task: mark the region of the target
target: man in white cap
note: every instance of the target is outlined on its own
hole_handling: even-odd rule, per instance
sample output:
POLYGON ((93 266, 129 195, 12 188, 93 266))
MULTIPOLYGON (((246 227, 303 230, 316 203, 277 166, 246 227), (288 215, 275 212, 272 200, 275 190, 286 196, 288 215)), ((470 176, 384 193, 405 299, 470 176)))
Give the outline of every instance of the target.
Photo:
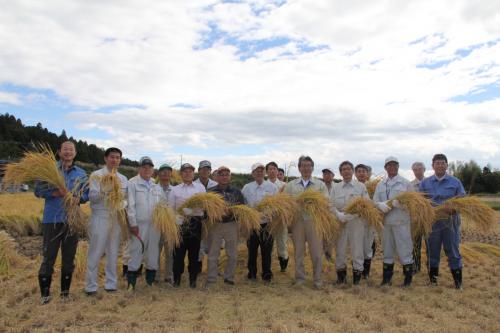
MULTIPOLYGON (((199 162, 198 171, 198 178, 193 182, 203 185, 206 191, 207 190, 213 187, 217 186, 218 183, 210 178, 212 170, 211 162, 207 160, 203 160, 199 162)), ((202 237, 200 245, 200 251, 198 261, 199 259, 199 272, 201 273, 202 269, 202 265, 204 256, 208 253, 208 245, 211 240, 207 239, 208 235, 204 235, 204 231, 202 229, 202 237)))
POLYGON ((397 200, 393 200, 391 205, 388 204, 389 200, 393 199, 401 193, 408 191, 413 191, 413 187, 409 181, 398 174, 399 164, 397 157, 389 156, 385 161, 384 167, 388 175, 383 180, 379 182, 376 188, 373 199, 379 210, 385 214, 382 240, 383 262, 383 278, 382 285, 391 285, 391 281, 394 269, 394 258, 396 253, 403 267, 404 277, 404 282, 403 286, 407 287, 411 285, 413 272, 413 260, 412 253, 413 247, 411 233, 411 224, 410 217, 407 211, 401 206, 397 200))
MULTIPOLYGON (((296 221, 292 227, 292 234, 295 253, 295 285, 303 285, 305 281, 305 269, 304 264, 305 244, 308 244, 310 254, 313 265, 313 278, 315 288, 322 288, 322 282, 321 278, 322 268, 322 257, 323 251, 322 240, 316 231, 309 214, 302 212, 302 216, 296 221)), ((326 186, 321 180, 312 177, 312 173, 314 169, 314 161, 308 156, 301 156, 298 161, 298 167, 301 177, 291 181, 285 186, 285 193, 289 194, 295 197, 307 190, 318 191, 328 198, 328 192, 326 186)))
POLYGON ((336 258, 337 284, 343 284, 347 283, 347 244, 349 244, 353 269, 353 285, 359 285, 364 267, 364 241, 366 225, 366 221, 362 219, 357 215, 347 214, 343 212, 349 203, 356 198, 360 197, 369 198, 365 185, 353 179, 354 167, 350 161, 344 161, 339 166, 339 171, 343 179, 342 182, 334 184, 333 190, 330 197, 333 203, 333 210, 339 221, 343 224, 340 235, 337 242, 336 258))
MULTIPOLYGON (((285 272, 288 265, 289 259, 288 248, 287 244, 288 240, 288 229, 284 229, 282 234, 276 237, 276 245, 281 272, 285 272)), ((265 170, 267 174, 268 181, 274 185, 275 185, 279 192, 283 191, 286 184, 285 182, 278 179, 278 171, 279 169, 277 163, 273 161, 270 162, 265 165, 265 170)))
POLYGON ((134 290, 139 269, 144 257, 146 269, 146 281, 147 285, 151 286, 155 280, 156 274, 159 267, 160 232, 152 223, 153 212, 155 207, 159 202, 167 200, 161 186, 155 183, 152 177, 154 172, 154 165, 152 159, 147 156, 143 156, 139 162, 139 174, 129 180, 128 187, 128 200, 127 213, 130 230, 132 236, 128 245, 128 253, 130 256, 128 263, 128 268, 127 277, 129 290, 134 290))
MULTIPOLYGON (((171 179, 173 168, 169 164, 165 163, 159 166, 158 173, 158 183, 162 188, 167 200, 168 205, 168 198, 173 187, 171 184, 171 179)), ((173 253, 174 249, 168 244, 162 240, 162 244, 160 246, 160 253, 163 249, 164 252, 165 264, 165 282, 172 284, 173 282, 173 253)), ((161 258, 161 252, 160 255, 161 258)))
MULTIPOLYGON (((218 273, 218 260, 220 252, 220 244, 223 239, 225 242, 225 251, 228 258, 224 275, 224 284, 234 285, 235 272, 237 263, 238 227, 238 226, 232 214, 227 214, 223 219, 209 230, 209 237, 206 238, 210 240, 208 254, 207 287, 211 284, 216 282, 218 273)), ((244 204, 244 200, 243 195, 240 190, 231 185, 231 171, 227 166, 222 166, 217 169, 217 175, 219 182, 217 186, 211 188, 209 191, 221 195, 228 206, 239 205, 244 204)))
POLYGON ((112 292, 117 290, 117 264, 120 242, 120 228, 117 222, 117 216, 116 212, 110 211, 107 202, 111 189, 101 188, 99 179, 115 170, 117 175, 124 198, 126 198, 128 181, 125 176, 116 171, 120 164, 122 157, 122 153, 120 149, 113 147, 106 150, 104 155, 105 167, 93 172, 90 177, 89 194, 90 205, 92 212, 88 231, 89 241, 87 260, 87 267, 85 291, 89 296, 97 293, 98 285, 99 262, 103 255, 106 254, 105 281, 104 289, 108 292, 112 292))
MULTIPOLYGON (((414 241, 413 248, 413 253, 414 263, 413 268, 414 274, 418 273, 421 269, 421 255, 423 235, 419 234, 414 236, 413 243, 414 241)), ((423 181, 426 168, 423 162, 414 162, 412 165, 412 170, 414 174, 415 178, 411 182, 412 185, 415 191, 419 190, 420 183, 423 181)))
MULTIPOLYGON (((257 263, 258 249, 260 246, 262 261, 262 274, 261 276, 263 281, 270 282, 273 276, 271 268, 273 242, 273 238, 267 230, 268 220, 262 218, 261 223, 261 230, 258 232, 253 232, 247 241, 248 255, 248 279, 252 280, 256 280, 257 274, 257 263)), ((254 209, 260 201, 266 196, 270 195, 274 195, 278 193, 278 187, 273 184, 269 181, 264 180, 264 165, 261 163, 256 163, 251 166, 251 170, 254 181, 244 185, 242 192, 245 199, 245 203, 254 209)))
MULTIPOLYGON (((198 258, 199 254, 202 229, 202 221, 204 214, 203 210, 185 208, 184 213, 188 218, 182 223, 181 232, 181 242, 179 246, 175 248, 174 253, 173 273, 174 275, 174 287, 180 286, 181 278, 184 271, 184 261, 187 252, 189 262, 188 266, 189 276, 189 283, 191 288, 196 288, 197 276, 199 272, 199 263, 198 258)), ((173 187, 168 199, 169 205, 175 210, 179 209, 185 201, 195 194, 200 193, 205 193, 206 191, 203 185, 193 182, 195 167, 188 163, 181 164, 180 174, 181 172, 182 183, 173 187)))

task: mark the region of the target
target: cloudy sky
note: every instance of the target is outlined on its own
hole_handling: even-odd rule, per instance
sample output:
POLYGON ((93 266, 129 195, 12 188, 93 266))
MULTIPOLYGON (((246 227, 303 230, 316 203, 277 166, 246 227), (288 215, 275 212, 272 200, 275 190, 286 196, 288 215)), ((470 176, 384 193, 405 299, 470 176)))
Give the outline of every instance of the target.
POLYGON ((429 161, 435 152, 445 152, 451 160, 474 160, 500 168, 500 0, 365 1, 304 0, 286 1, 188 1, 0 0, 0 112, 14 114, 28 124, 41 123, 58 134, 65 128, 68 134, 105 147, 117 146, 123 149, 126 156, 135 159, 147 153, 158 163, 188 161, 194 163, 209 158, 215 166, 225 164, 237 171, 247 172, 253 162, 275 160, 283 167, 302 154, 310 154, 316 162, 316 172, 326 165, 335 167, 344 159, 371 164, 377 173, 382 171, 383 159, 388 155, 398 156, 405 176, 414 160, 429 161))

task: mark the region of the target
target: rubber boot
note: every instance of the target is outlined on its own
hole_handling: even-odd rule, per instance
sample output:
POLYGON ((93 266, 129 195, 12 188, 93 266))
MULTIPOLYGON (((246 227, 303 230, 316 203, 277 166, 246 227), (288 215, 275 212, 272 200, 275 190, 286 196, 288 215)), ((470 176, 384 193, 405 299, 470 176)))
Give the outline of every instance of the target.
POLYGON ((436 286, 438 283, 439 268, 437 267, 430 267, 429 272, 429 276, 430 284, 436 286))
POLYGON ((122 276, 126 278, 127 276, 128 269, 128 265, 123 264, 122 267, 122 276))
POLYGON ((407 287, 411 286, 413 274, 413 264, 406 264, 408 265, 403 265, 404 280, 403 287, 407 287))
POLYGON ((145 277, 147 285, 150 286, 152 286, 155 281, 156 271, 157 270, 150 270, 146 269, 145 277))
POLYGON ((451 274, 452 273, 455 285, 455 288, 461 290, 462 288, 462 269, 460 268, 458 269, 451 270, 451 274))
POLYGON ((371 259, 365 259, 363 265, 364 268, 362 274, 363 279, 367 279, 369 277, 370 273, 371 263, 371 259))
POLYGON ((39 275, 38 277, 41 295, 41 303, 42 305, 47 304, 50 300, 50 289, 52 277, 50 276, 43 276, 39 275))
POLYGON ((190 288, 195 289, 196 287, 197 277, 198 276, 194 274, 192 275, 190 274, 189 278, 189 282, 190 288))
POLYGON ((137 278, 137 272, 128 270, 127 273, 127 281, 128 283, 127 290, 131 291, 135 290, 137 278))
POLYGON ((287 267, 289 259, 289 258, 278 257, 280 266, 281 272, 286 272, 287 267))
POLYGON ((347 282, 347 274, 346 270, 338 270, 337 273, 337 279, 336 284, 340 285, 341 284, 346 284, 347 282))
POLYGON ((388 264, 384 263, 383 266, 383 280, 381 284, 381 286, 385 286, 385 285, 389 286, 392 284, 391 282, 393 274, 394 266, 394 264, 388 264))
POLYGON ((71 284, 72 278, 72 272, 61 272, 61 291, 60 295, 62 298, 66 298, 69 296, 69 292, 71 284))
POLYGON ((362 276, 362 272, 361 271, 353 270, 353 285, 359 285, 362 276))

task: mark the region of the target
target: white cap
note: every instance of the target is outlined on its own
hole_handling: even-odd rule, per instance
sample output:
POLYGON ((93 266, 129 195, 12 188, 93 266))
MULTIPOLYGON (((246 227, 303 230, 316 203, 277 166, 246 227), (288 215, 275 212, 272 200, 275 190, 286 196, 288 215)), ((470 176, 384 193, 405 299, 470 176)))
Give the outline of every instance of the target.
POLYGON ((264 164, 263 164, 259 162, 256 163, 255 163, 251 166, 251 170, 252 172, 259 168, 264 168, 265 170, 265 168, 264 164))
POLYGON ((384 166, 391 162, 395 162, 395 163, 399 164, 399 162, 397 158, 393 156, 390 156, 386 158, 385 161, 384 166))
POLYGON ((322 169, 322 172, 328 171, 332 173, 333 174, 335 174, 333 170, 334 170, 334 169, 330 167, 325 167, 327 168, 322 169))

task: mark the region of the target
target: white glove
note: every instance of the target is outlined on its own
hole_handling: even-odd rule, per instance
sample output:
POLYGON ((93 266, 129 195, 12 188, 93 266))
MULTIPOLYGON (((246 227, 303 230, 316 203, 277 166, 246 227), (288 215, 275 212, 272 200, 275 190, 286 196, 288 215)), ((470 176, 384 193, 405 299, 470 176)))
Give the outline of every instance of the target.
POLYGON ((396 199, 395 199, 392 201, 392 205, 393 207, 402 209, 403 207, 403 205, 396 199))
POLYGON ((377 208, 384 213, 390 212, 391 208, 387 203, 387 201, 383 202, 380 202, 376 203, 377 208))
POLYGON ((176 224, 178 225, 182 225, 184 221, 184 217, 180 215, 176 215, 176 224))
POLYGON ((193 215, 193 209, 189 208, 183 208, 183 212, 185 216, 189 216, 193 215))
POLYGON ((356 214, 344 214, 345 218, 347 222, 354 220, 355 219, 360 217, 356 214))
POLYGON ((128 203, 127 200, 123 200, 122 203, 122 208, 125 209, 128 207, 128 203))
POLYGON ((336 215, 338 219, 341 223, 345 223, 348 222, 348 221, 346 216, 350 214, 346 214, 342 212, 338 211, 336 214, 336 215))

